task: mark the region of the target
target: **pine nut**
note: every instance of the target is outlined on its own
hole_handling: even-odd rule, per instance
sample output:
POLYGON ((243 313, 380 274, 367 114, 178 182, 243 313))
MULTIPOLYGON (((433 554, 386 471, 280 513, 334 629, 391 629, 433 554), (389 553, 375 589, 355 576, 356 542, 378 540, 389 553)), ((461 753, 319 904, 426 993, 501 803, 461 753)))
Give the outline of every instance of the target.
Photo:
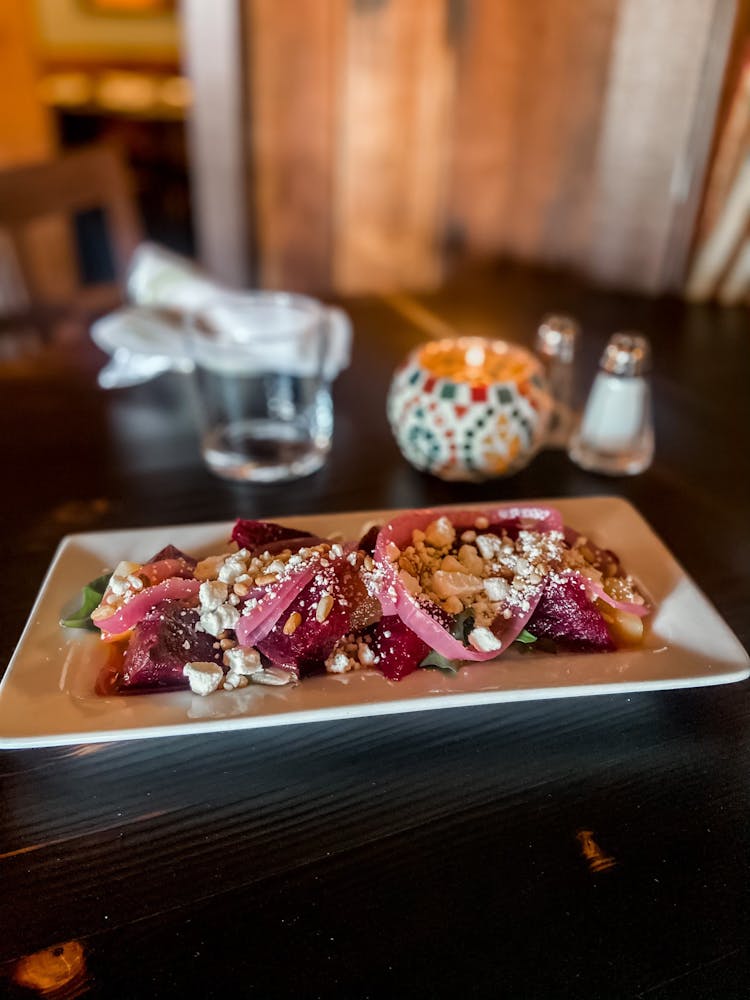
POLYGON ((287 635, 292 635, 301 623, 301 615, 297 612, 292 612, 289 616, 283 628, 283 633, 287 635))
POLYGON ((329 615, 333 607, 334 601, 332 596, 328 593, 324 593, 317 604, 316 611, 316 620, 321 623, 325 621, 329 615))

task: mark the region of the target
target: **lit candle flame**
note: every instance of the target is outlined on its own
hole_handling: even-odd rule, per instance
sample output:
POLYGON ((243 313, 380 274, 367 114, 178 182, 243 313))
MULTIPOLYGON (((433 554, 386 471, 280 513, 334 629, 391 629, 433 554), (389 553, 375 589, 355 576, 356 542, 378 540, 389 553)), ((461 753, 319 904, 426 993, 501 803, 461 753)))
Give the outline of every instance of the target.
POLYGON ((485 350, 483 346, 479 344, 476 344, 469 347, 466 351, 466 362, 470 367, 477 368, 481 368, 484 366, 486 358, 485 350))

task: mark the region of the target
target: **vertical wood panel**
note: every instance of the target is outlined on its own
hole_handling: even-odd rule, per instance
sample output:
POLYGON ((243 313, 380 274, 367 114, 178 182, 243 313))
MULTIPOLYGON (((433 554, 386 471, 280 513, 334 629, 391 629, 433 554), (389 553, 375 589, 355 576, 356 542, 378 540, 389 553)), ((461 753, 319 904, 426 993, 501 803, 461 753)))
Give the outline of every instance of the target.
POLYGON ((733 0, 624 0, 613 53, 598 157, 592 239, 587 263, 590 273, 607 282, 649 291, 661 291, 674 281, 677 253, 682 264, 690 232, 685 233, 684 208, 694 216, 697 205, 693 193, 701 188, 734 11, 733 0), (681 240, 674 240, 675 227, 682 227, 681 240), (703 119, 708 133, 698 131, 703 119))
POLYGON ((337 287, 346 291, 381 290, 407 285, 430 285, 441 275, 447 164, 449 152, 451 102, 453 89, 454 57, 448 37, 448 4, 443 0, 360 2, 350 3, 344 63, 342 121, 337 168, 334 275, 337 287))
POLYGON ((460 51, 455 119, 451 197, 451 222, 471 253, 505 252, 514 256, 555 262, 576 259, 585 243, 591 176, 618 0, 467 0, 467 15, 460 51))
POLYGON ((341 40, 346 13, 346 0, 247 0, 247 50, 249 65, 250 135, 253 152, 252 174, 254 191, 251 206, 255 216, 255 233, 260 261, 260 282, 266 287, 284 287, 299 290, 318 290, 330 287, 333 252, 333 192, 338 101, 340 97, 341 40))
POLYGON ((244 124, 243 62, 240 0, 183 0, 181 10, 186 65, 193 85, 194 100, 188 125, 193 213, 201 262, 219 279, 231 285, 243 286, 250 277, 249 226, 247 211, 246 169, 247 149, 244 124))
POLYGON ((237 0, 245 11, 251 207, 263 285, 315 290, 380 291, 434 284, 441 277, 447 244, 471 254, 495 254, 574 267, 614 285, 655 291, 674 285, 685 260, 706 162, 736 0, 237 0))

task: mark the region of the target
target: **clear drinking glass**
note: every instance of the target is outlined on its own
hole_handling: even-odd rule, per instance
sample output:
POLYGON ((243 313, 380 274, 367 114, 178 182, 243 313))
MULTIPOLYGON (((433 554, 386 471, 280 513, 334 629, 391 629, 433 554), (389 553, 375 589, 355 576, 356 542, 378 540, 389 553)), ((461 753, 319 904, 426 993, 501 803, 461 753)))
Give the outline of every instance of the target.
POLYGON ((243 481, 274 482, 302 477, 317 471, 324 463, 331 447, 333 424, 331 382, 338 368, 330 349, 336 325, 349 325, 345 315, 305 296, 271 292, 225 294, 203 305, 187 322, 198 396, 199 417, 202 427, 202 453, 209 467, 221 477, 243 481))

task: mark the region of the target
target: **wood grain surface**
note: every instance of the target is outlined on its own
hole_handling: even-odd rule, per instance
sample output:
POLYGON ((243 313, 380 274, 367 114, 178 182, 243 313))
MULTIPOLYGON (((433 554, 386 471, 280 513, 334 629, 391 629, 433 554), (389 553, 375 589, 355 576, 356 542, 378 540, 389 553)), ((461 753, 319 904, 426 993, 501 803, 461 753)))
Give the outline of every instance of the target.
MULTIPOLYGON (((22 998, 57 974, 60 996, 145 997, 551 997, 738 998, 747 995, 750 707, 747 685, 485 707, 239 733, 0 754, 0 993, 22 998)), ((243 487, 214 480, 201 464, 185 384, 177 375, 109 394, 94 384, 103 357, 89 344, 50 345, 36 358, 6 360, 0 368, 0 405, 6 473, 1 526, 5 582, 0 610, 0 663, 7 663, 58 539, 72 531, 232 518, 560 495, 620 494, 639 508, 745 643, 750 644, 748 499, 750 324, 745 312, 686 306, 674 300, 605 295, 569 279, 508 265, 469 269, 409 310, 372 297, 346 301, 355 329, 354 363, 335 385, 336 427, 331 461, 313 477, 285 487, 243 487), (545 452, 513 479, 472 486, 443 483, 415 472, 401 460, 385 422, 384 397, 393 368, 409 346, 420 342, 425 311, 443 328, 494 333, 528 344, 542 312, 570 310, 584 325, 578 390, 586 390, 604 341, 616 328, 640 328, 653 339, 657 453, 653 468, 638 478, 611 481, 577 470, 561 452, 545 452)))
POLYGON ((335 181, 337 157, 338 90, 340 85, 343 36, 346 26, 346 5, 343 0, 299 0, 293 4, 271 0, 249 0, 245 5, 245 43, 247 62, 245 106, 250 110, 249 147, 252 151, 248 181, 258 255, 259 278, 264 287, 308 289, 332 286, 335 181))
MULTIPOLYGON (((398 0, 243 0, 248 207, 246 220, 257 251, 258 275, 265 285, 351 294, 436 286, 454 259, 504 253, 521 260, 569 266, 610 285, 652 292, 681 288, 708 161, 737 5, 733 0, 398 0)), ((210 156, 202 166, 204 178, 214 177, 210 156)))

